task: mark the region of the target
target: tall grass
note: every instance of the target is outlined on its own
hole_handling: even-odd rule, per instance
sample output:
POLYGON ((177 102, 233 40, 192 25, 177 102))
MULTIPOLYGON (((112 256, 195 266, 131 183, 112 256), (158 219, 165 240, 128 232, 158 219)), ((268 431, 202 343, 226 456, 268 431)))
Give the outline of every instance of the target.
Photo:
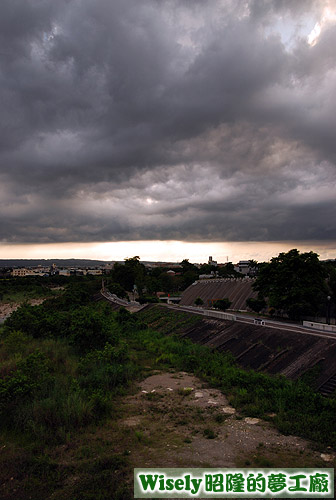
MULTIPOLYGON (((92 322, 100 313, 101 317, 93 329, 89 326, 86 332, 81 320, 77 333, 85 342, 84 355, 80 355, 82 350, 73 345, 73 331, 70 329, 68 338, 35 338, 28 334, 8 328, 3 332, 0 350, 1 361, 0 396, 0 427, 4 430, 10 430, 43 443, 54 443, 66 441, 74 432, 111 414, 113 400, 119 389, 128 385, 138 373, 137 364, 130 360, 128 345, 119 338, 122 328, 115 316, 111 317, 114 335, 107 335, 115 344, 106 343, 102 349, 87 350, 87 344, 101 345, 101 336, 95 336, 97 325, 106 326, 107 318, 103 316, 104 308, 97 310, 91 318, 92 322)), ((109 333, 109 322, 106 328, 109 333)))

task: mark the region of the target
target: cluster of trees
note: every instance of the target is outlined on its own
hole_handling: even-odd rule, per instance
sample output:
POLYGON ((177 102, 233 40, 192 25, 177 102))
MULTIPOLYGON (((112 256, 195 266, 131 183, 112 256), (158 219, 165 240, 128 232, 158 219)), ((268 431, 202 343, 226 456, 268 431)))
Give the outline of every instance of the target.
POLYGON ((336 289, 336 268, 334 264, 320 262, 317 254, 313 252, 300 253, 297 249, 293 249, 286 253, 280 253, 278 257, 273 257, 269 263, 260 264, 258 276, 253 286, 258 293, 258 299, 249 299, 248 307, 258 312, 267 304, 271 313, 281 315, 285 314, 292 319, 299 319, 305 316, 323 316, 329 313, 327 309, 335 303, 336 289))
POLYGON ((93 347, 101 347, 113 337, 113 330, 110 323, 110 307, 104 304, 100 307, 105 307, 104 314, 97 310, 96 304, 92 302, 92 297, 100 288, 100 280, 92 280, 82 279, 82 281, 68 284, 66 291, 60 297, 47 300, 38 306, 32 306, 28 304, 24 304, 18 309, 12 313, 5 323, 5 334, 10 332, 17 331, 34 338, 41 338, 66 339, 81 353, 93 347))
POLYGON ((71 282, 79 277, 70 277, 60 276, 41 277, 37 276, 15 277, 8 277, 0 278, 0 300, 6 301, 12 299, 14 300, 24 294, 26 298, 30 298, 43 297, 48 295, 52 295, 52 289, 57 286, 62 286, 69 283, 71 279, 71 282))
POLYGON ((125 386, 133 379, 139 367, 129 359, 128 347, 124 340, 125 327, 134 332, 145 327, 140 318, 122 309, 115 314, 109 305, 103 302, 93 302, 92 298, 99 289, 99 280, 83 279, 68 285, 62 296, 48 300, 38 306, 23 305, 6 320, 0 332, 0 355, 8 367, 0 379, 0 429, 19 429, 28 435, 43 442, 62 442, 68 433, 98 420, 106 414, 110 414, 113 394, 121 386, 125 386))
MULTIPOLYGON (((125 264, 116 263, 107 281, 107 285, 111 292, 116 284, 120 286, 119 293, 113 292, 121 297, 126 296, 125 291, 131 292, 135 284, 140 297, 142 295, 150 296, 160 291, 168 293, 177 293, 184 290, 199 278, 199 274, 209 274, 214 271, 214 267, 208 264, 204 265, 199 268, 185 259, 180 263, 181 267, 176 270, 176 275, 170 276, 167 272, 171 268, 160 267, 148 269, 140 262, 139 255, 131 258, 125 259, 125 264)), ((234 270, 233 264, 229 263, 224 266, 216 269, 220 277, 242 276, 234 270)))
MULTIPOLYGON (((247 299, 246 304, 248 308, 257 313, 263 310, 279 316, 285 316, 295 320, 305 317, 326 316, 328 322, 335 311, 336 283, 336 262, 321 262, 318 255, 313 252, 300 253, 296 248, 285 253, 281 253, 276 257, 272 258, 268 263, 258 263, 250 260, 251 267, 258 268, 258 274, 253 287, 258 293, 258 297, 247 299)), ((226 298, 213 304, 214 307, 224 310, 230 307, 230 300, 226 298)), ((200 306, 204 304, 203 300, 199 297, 195 301, 195 305, 200 306)))
POLYGON ((251 310, 257 313, 258 313, 267 306, 265 299, 261 298, 249 298, 248 300, 247 298, 246 304, 251 310))

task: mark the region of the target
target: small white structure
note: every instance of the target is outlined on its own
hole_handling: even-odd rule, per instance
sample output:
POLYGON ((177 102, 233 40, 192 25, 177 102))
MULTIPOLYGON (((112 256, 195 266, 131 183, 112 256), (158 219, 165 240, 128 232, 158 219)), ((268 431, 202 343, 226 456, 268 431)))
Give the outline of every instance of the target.
POLYGON ((255 318, 254 320, 254 324, 262 326, 265 326, 265 320, 261 318, 255 318))

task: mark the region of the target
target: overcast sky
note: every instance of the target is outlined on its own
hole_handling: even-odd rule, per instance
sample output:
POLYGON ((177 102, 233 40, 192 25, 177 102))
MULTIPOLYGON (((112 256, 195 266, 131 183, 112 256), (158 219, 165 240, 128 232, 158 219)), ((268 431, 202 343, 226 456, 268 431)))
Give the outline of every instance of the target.
POLYGON ((292 0, 56 0, 2 0, 0 20, 0 127, 0 238, 5 243, 105 242, 143 240, 213 241, 317 241, 328 244, 336 239, 336 54, 336 1, 292 0))

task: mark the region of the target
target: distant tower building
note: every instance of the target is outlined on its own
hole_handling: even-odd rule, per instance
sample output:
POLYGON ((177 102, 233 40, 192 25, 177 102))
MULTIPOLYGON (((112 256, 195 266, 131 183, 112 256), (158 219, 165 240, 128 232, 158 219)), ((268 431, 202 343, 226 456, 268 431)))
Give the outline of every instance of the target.
POLYGON ((55 263, 53 263, 50 268, 50 273, 51 275, 55 275, 57 270, 57 267, 55 263))
POLYGON ((212 266, 217 267, 217 261, 214 261, 212 257, 213 256, 209 256, 208 264, 212 266))

